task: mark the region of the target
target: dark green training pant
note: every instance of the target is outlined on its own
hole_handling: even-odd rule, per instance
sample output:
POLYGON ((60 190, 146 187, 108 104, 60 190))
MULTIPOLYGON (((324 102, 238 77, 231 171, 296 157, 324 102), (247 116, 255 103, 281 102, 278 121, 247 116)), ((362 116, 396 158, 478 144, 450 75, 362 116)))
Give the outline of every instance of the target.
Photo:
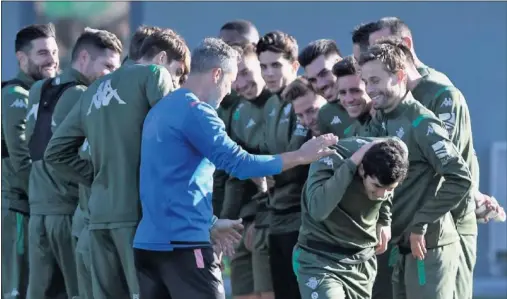
POLYGON ((91 270, 90 236, 88 228, 89 227, 85 225, 80 234, 77 242, 75 254, 77 273, 78 282, 79 290, 79 299, 93 299, 92 287, 91 270))
POLYGON ((28 221, 29 217, 20 213, 14 212, 6 209, 2 209, 1 237, 2 271, 2 290, 3 298, 26 298, 26 294, 28 286, 28 221))
POLYGON ((78 295, 78 289, 75 258, 75 239, 71 236, 72 219, 72 215, 31 215, 29 222, 29 263, 30 267, 28 293, 28 299, 40 299, 71 298, 78 295))
POLYGON ((428 249, 424 260, 417 260, 410 254, 400 255, 393 269, 393 299, 453 299, 455 291, 459 260, 459 255, 461 251, 461 247, 459 241, 454 243, 433 249, 428 249))
POLYGON ((134 260, 133 243, 136 227, 123 227, 125 228, 105 229, 95 229, 89 230, 90 243, 92 283, 93 299, 119 299, 128 298, 139 299, 139 288, 134 260))
POLYGON ((315 254, 303 249, 296 245, 293 256, 294 271, 297 277, 301 298, 324 299, 367 299, 371 298, 373 284, 377 268, 375 255, 365 261, 361 261, 358 254, 339 261, 334 260, 322 255, 315 254))
POLYGON ((476 261, 477 247, 477 235, 460 235, 460 244, 462 252, 459 258, 458 271, 456 282, 456 291, 453 299, 473 299, 473 273, 476 261))

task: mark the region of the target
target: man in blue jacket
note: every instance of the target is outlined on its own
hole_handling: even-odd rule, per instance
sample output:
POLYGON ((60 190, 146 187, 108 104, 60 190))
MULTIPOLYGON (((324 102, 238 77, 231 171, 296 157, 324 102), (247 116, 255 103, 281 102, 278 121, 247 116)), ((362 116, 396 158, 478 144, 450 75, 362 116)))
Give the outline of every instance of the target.
POLYGON ((274 156, 249 154, 230 139, 225 131, 224 124, 215 111, 224 97, 231 92, 231 85, 237 74, 238 53, 224 42, 216 38, 207 38, 192 52, 191 71, 185 85, 163 98, 148 114, 144 122, 141 152, 140 183, 140 194, 143 216, 137 230, 134 242, 136 265, 140 287, 140 297, 144 299, 158 298, 193 299, 225 298, 219 263, 211 244, 228 236, 229 228, 220 229, 223 225, 213 217, 211 199, 213 182, 212 176, 216 166, 241 179, 274 175, 295 166, 308 164, 332 153, 327 147, 337 142, 337 138, 331 134, 312 139, 296 151, 274 156))

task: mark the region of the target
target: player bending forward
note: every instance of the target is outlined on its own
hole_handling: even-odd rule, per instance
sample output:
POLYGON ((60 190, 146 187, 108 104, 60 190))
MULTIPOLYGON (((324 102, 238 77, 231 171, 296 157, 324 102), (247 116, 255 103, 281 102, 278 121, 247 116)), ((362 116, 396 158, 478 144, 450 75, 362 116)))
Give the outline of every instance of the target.
POLYGON ((308 180, 303 192, 302 205, 302 222, 298 242, 294 251, 293 260, 302 298, 364 299, 371 298, 373 282, 376 275, 376 258, 375 253, 380 254, 386 250, 391 235, 390 231, 392 198, 393 191, 406 176, 408 167, 408 151, 406 145, 399 138, 362 138, 354 137, 341 140, 333 148, 338 153, 313 163, 310 168, 308 180))

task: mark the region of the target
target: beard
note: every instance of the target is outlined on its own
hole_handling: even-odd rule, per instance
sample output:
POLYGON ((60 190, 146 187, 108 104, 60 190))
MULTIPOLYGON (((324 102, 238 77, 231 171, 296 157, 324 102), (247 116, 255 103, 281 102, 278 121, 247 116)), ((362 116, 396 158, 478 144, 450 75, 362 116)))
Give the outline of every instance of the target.
POLYGON ((48 67, 50 67, 54 64, 39 65, 35 64, 32 59, 28 59, 28 75, 32 77, 35 81, 41 80, 47 78, 51 78, 55 76, 57 71, 56 69, 54 73, 47 74, 42 71, 42 69, 48 67))
POLYGON ((374 109, 379 110, 383 110, 391 108, 394 104, 395 100, 398 96, 396 91, 391 89, 386 89, 386 90, 378 92, 376 92, 375 96, 371 97, 373 101, 373 105, 374 109))

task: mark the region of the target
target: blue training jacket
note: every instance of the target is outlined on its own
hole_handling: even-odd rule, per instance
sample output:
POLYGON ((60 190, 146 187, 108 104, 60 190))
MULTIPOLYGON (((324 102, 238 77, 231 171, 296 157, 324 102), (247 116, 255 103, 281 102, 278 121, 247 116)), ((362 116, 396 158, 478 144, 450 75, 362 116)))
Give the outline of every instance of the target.
POLYGON ((250 155, 228 137, 223 121, 219 118, 214 108, 198 99, 189 89, 180 89, 171 93, 159 101, 149 112, 144 122, 142 138, 140 174, 140 196, 142 208, 142 218, 137 229, 134 241, 134 248, 159 251, 168 251, 182 247, 201 247, 210 246, 210 230, 213 213, 211 200, 215 166, 240 179, 268 176, 278 174, 282 171, 282 161, 280 156, 260 155, 250 155))

